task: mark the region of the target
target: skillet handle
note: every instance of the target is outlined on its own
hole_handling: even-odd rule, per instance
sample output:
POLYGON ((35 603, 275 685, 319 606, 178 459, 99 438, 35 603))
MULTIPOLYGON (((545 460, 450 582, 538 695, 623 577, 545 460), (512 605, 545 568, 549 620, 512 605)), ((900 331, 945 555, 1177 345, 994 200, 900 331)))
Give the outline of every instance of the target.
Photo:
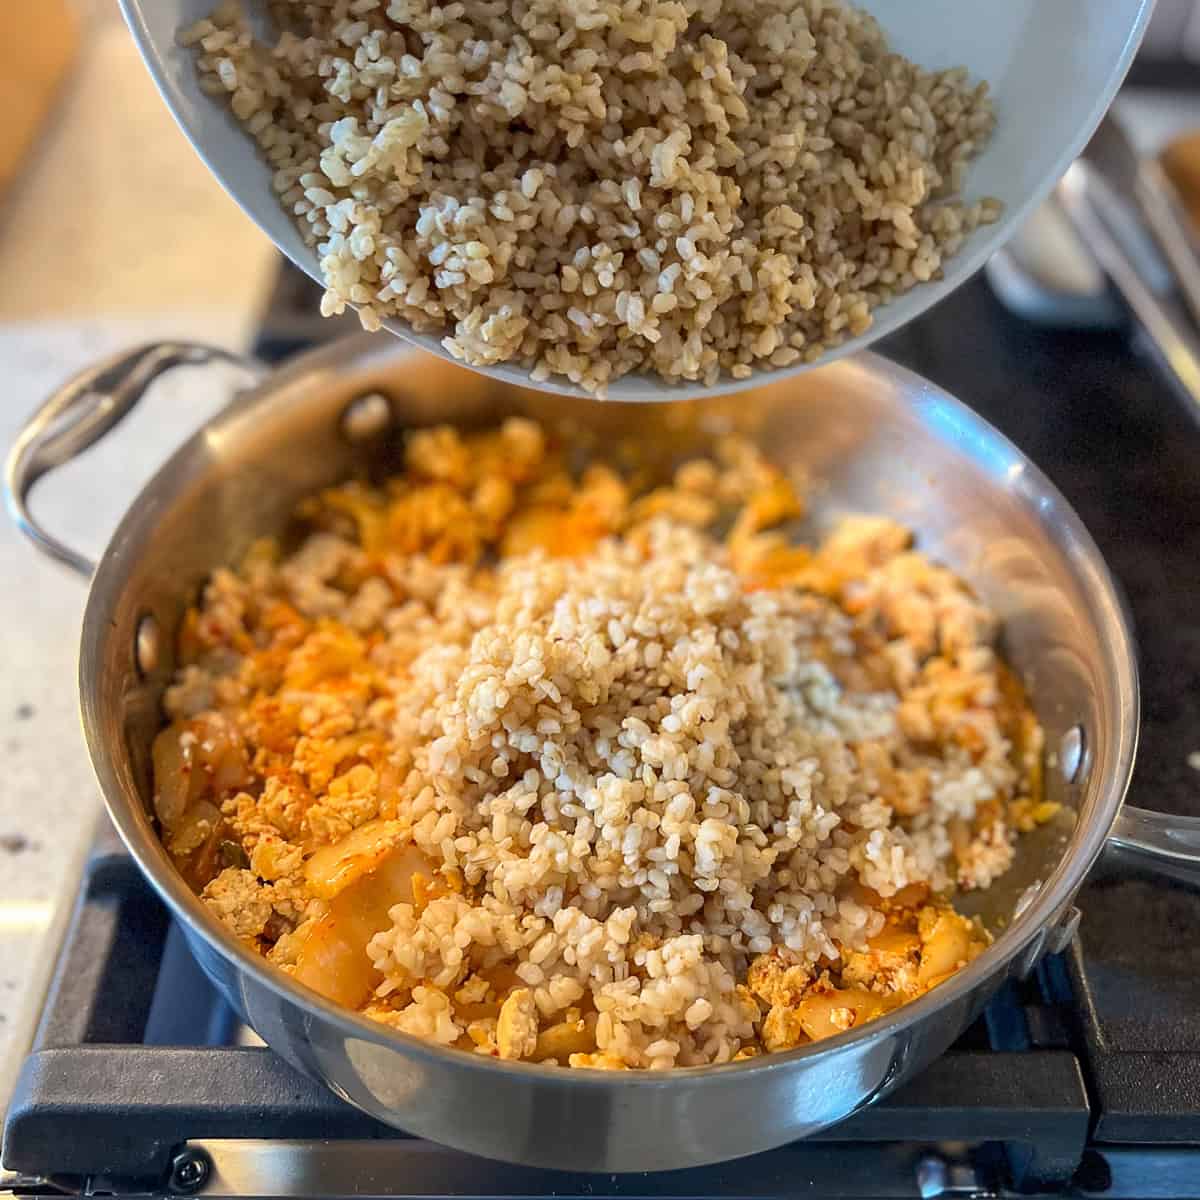
POLYGON ((1108 839, 1108 845, 1128 859, 1149 870, 1184 882, 1200 885, 1200 818, 1166 814, 1127 805, 1123 805, 1108 839))
POLYGON ((231 362, 258 373, 259 369, 250 359, 217 347, 187 342, 158 342, 117 353, 75 375, 47 399, 25 424, 6 459, 4 475, 4 501, 17 527, 38 550, 89 579, 96 568, 93 560, 62 542, 42 526, 30 510, 29 497, 38 480, 56 468, 66 464, 104 436, 136 407, 155 380, 179 365, 200 365, 215 361, 231 362))

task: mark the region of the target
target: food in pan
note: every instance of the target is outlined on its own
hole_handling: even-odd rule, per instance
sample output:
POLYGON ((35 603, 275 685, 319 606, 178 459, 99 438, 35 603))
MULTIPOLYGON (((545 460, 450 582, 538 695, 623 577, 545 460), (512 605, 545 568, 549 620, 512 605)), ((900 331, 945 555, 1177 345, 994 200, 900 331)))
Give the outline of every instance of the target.
POLYGON ((871 326, 873 308, 932 278, 975 228, 999 216, 995 200, 963 200, 966 169, 991 135, 995 117, 986 87, 959 70, 926 70, 891 50, 874 17, 840 0, 345 0, 292 0, 249 6, 271 14, 275 30, 257 39, 242 5, 233 0, 180 35, 194 49, 202 88, 227 102, 270 164, 276 193, 318 255, 327 315, 353 304, 368 329, 393 316, 441 337, 449 353, 472 366, 518 363, 540 380, 558 375, 595 392, 629 371, 704 382, 807 361, 871 326))
POLYGON ((732 435, 656 480, 633 447, 617 447, 609 461, 526 419, 511 419, 491 431, 464 434, 444 426, 408 435, 404 472, 378 486, 352 481, 305 502, 297 543, 258 542, 235 569, 217 571, 178 632, 179 674, 165 696, 170 722, 154 742, 154 804, 167 850, 208 907, 237 937, 312 990, 402 1032, 484 1055, 577 1067, 654 1068, 719 1063, 798 1046, 856 1027, 935 987, 987 947, 989 935, 950 905, 956 890, 985 888, 1011 865, 1023 832, 1055 812, 1040 796, 1041 732, 1020 687, 993 649, 996 620, 958 577, 914 551, 911 533, 887 518, 848 515, 811 549, 791 537, 805 512, 805 481, 791 479, 732 435))

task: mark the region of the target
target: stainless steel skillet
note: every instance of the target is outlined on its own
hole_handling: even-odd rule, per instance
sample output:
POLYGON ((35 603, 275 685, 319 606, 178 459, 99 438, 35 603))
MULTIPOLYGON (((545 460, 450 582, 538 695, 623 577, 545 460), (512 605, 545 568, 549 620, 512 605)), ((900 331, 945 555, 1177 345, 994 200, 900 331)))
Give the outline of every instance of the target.
POLYGON ((141 348, 96 366, 54 395, 28 425, 8 458, 8 504, 35 544, 92 579, 80 650, 81 705, 88 746, 112 819, 136 860, 177 917, 198 960, 247 1021, 285 1058, 382 1120, 470 1152, 537 1165, 606 1172, 678 1167, 737 1157, 816 1132, 883 1094, 936 1057, 957 1037, 1005 978, 1028 971, 1043 953, 1062 946, 1074 930, 1073 898, 1106 843, 1161 869, 1200 878, 1200 823, 1120 807, 1133 764, 1138 722, 1137 671, 1129 629, 1111 578, 1078 518, 1036 468, 981 419, 925 381, 875 356, 860 357, 725 400, 652 407, 567 400, 498 383, 412 350, 391 339, 352 338, 306 355, 252 386, 185 443, 140 492, 96 566, 55 539, 30 513, 28 495, 37 478, 81 452, 131 410, 162 370, 221 356, 206 348, 175 343, 141 348), (585 1072, 506 1064, 420 1043, 335 1007, 299 986, 230 938, 196 899, 168 861, 148 815, 150 742, 160 723, 160 697, 172 671, 172 630, 209 571, 239 555, 254 537, 283 528, 298 498, 369 463, 385 464, 401 429, 435 422, 490 423, 509 411, 572 422, 604 438, 633 432, 646 443, 680 447, 704 421, 739 425, 782 461, 802 464, 824 485, 815 507, 818 524, 842 510, 887 512, 917 529, 921 548, 962 572, 1005 621, 1005 652, 1027 682, 1049 739, 1048 790, 1069 816, 1025 839, 1018 867, 981 898, 981 913, 997 933, 995 944, 958 976, 888 1017, 809 1048, 740 1064, 659 1074, 585 1072))

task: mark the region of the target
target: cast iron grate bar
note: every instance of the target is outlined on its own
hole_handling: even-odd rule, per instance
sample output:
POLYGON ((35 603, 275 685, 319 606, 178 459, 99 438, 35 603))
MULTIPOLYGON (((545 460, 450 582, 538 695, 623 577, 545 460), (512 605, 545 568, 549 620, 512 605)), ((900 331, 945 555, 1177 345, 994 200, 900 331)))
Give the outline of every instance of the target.
POLYGON ((88 862, 79 900, 52 979, 47 1002, 35 1039, 36 1045, 77 1044, 96 1042, 141 1042, 160 971, 162 948, 171 924, 166 909, 143 880, 133 860, 123 853, 98 853, 88 862))
MULTIPOLYGON (((1087 1083, 1096 1100, 1097 1116, 1092 1133, 1094 1141, 1104 1144, 1200 1144, 1200 1054, 1176 1049, 1156 1052, 1124 1049, 1117 1040, 1106 1037, 1098 1014, 1090 1010, 1091 990, 1088 986, 1088 961, 1078 943, 1067 954, 1065 967, 1079 996, 1084 998, 1085 1011, 1079 1015, 1080 1032, 1087 1048, 1087 1083)), ((1200 1179, 1196 1180, 1196 1194, 1200 1195, 1200 1179)))
MULTIPOLYGON (((4 1163, 8 1169, 36 1175, 53 1162, 56 1175, 161 1179, 176 1148, 187 1141, 221 1138, 291 1139, 413 1139, 355 1110, 262 1047, 162 1047, 93 1045, 41 1049, 25 1060, 5 1128, 4 1163)), ((1003 1143, 1009 1150, 1009 1169, 1037 1182, 1069 1179, 1082 1157, 1090 1116, 1077 1060, 1067 1052, 1036 1053, 951 1052, 894 1095, 860 1112, 811 1143, 1003 1143)))

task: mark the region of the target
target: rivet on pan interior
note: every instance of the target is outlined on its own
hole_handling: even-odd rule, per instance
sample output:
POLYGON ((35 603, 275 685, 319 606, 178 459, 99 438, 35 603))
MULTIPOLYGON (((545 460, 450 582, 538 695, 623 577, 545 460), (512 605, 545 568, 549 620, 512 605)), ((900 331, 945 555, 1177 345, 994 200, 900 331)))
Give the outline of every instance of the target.
POLYGON ((135 638, 135 659, 138 670, 144 677, 154 672, 159 662, 161 637, 158 622, 152 614, 145 614, 138 623, 135 638))
POLYGON ((1083 727, 1077 724, 1068 729, 1064 734, 1060 743, 1058 759, 1059 768, 1064 779, 1069 784, 1078 781, 1084 763, 1086 748, 1086 739, 1083 727))
POLYGON ((341 423, 343 434, 352 442, 362 441, 375 436, 384 431, 391 422, 392 417, 391 406, 386 396, 378 392, 364 393, 350 402, 342 414, 341 423))

